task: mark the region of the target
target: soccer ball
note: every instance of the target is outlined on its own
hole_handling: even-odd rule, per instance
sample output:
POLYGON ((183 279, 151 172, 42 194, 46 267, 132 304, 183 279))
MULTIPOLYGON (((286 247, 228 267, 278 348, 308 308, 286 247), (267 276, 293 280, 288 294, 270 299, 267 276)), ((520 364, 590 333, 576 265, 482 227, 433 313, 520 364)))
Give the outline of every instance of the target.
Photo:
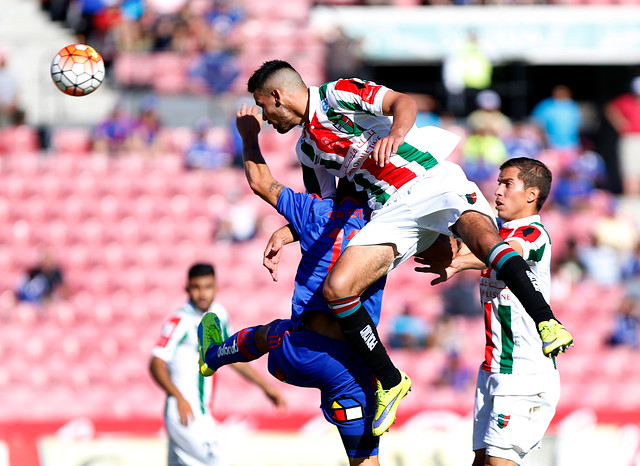
POLYGON ((76 96, 82 96, 90 94, 96 90, 101 84, 105 75, 105 66, 102 57, 90 46, 83 44, 73 44, 65 47, 57 53, 52 62, 51 67, 51 76, 54 82, 61 91, 69 95, 76 96))

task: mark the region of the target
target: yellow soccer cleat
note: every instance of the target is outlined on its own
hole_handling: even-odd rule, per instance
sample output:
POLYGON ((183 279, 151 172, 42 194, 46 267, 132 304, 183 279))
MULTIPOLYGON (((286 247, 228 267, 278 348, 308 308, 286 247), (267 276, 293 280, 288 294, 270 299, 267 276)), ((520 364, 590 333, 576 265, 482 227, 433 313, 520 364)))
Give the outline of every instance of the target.
POLYGON ((220 321, 216 314, 208 311, 203 317, 198 327, 199 361, 199 371, 202 376, 211 376, 216 372, 208 367, 205 361, 205 355, 210 346, 215 345, 219 345, 223 342, 220 321))
POLYGON ((386 432, 395 421, 397 408, 399 403, 407 394, 411 389, 411 379, 402 371, 400 371, 401 379, 400 383, 388 390, 384 390, 377 380, 376 403, 376 407, 372 429, 372 435, 379 436, 386 432))
POLYGON ((555 357, 561 352, 565 352, 569 347, 573 346, 573 338, 569 332, 565 329, 563 325, 558 322, 554 319, 550 319, 550 320, 539 323, 538 326, 539 333, 542 341, 542 349, 545 356, 551 357, 555 357))

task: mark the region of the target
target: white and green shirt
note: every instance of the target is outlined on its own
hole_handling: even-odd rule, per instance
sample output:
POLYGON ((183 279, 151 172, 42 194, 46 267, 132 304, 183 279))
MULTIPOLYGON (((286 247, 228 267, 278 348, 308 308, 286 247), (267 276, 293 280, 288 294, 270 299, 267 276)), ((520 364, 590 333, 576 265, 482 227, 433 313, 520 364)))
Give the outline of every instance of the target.
MULTIPOLYGON (((213 377, 203 377, 198 370, 198 359, 199 361, 197 331, 198 325, 202 319, 203 313, 189 302, 164 320, 161 335, 152 351, 152 355, 164 360, 167 364, 171 379, 174 384, 189 403, 194 411, 198 411, 204 414, 210 412, 209 408, 213 386, 213 377)), ((225 307, 215 302, 209 308, 209 312, 215 312, 221 322, 224 338, 227 339, 229 328, 229 317, 225 307)))
MULTIPOLYGON (((482 271, 480 283, 481 301, 484 307, 486 344, 485 349, 485 359, 482 365, 483 369, 493 373, 526 375, 548 372, 555 369, 553 360, 543 355, 541 340, 534 321, 527 313, 520 302, 503 281, 496 278, 496 271, 490 267, 482 271)), ((550 238, 540 221, 540 217, 537 215, 504 223, 500 229, 500 236, 505 240, 515 240, 522 246, 523 256, 535 278, 536 283, 548 303, 550 299, 551 278, 550 280, 551 246, 550 238)))
POLYGON ((327 83, 319 87, 309 87, 309 120, 303 124, 303 131, 296 148, 298 157, 303 166, 307 191, 326 197, 332 195, 335 188, 334 176, 347 178, 355 183, 359 190, 366 190, 369 196, 369 204, 372 209, 378 209, 403 185, 421 175, 439 162, 429 151, 419 149, 422 136, 415 125, 406 136, 397 153, 392 155, 389 163, 381 169, 369 156, 376 142, 388 135, 394 118, 382 115, 382 104, 384 96, 390 89, 369 81, 352 78, 327 83))

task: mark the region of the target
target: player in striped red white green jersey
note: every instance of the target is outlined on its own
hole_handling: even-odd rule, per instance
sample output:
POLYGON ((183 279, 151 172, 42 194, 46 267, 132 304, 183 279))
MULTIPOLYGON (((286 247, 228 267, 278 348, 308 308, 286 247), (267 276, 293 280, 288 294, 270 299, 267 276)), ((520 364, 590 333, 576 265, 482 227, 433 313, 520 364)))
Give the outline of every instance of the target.
MULTIPOLYGON (((554 415, 560 394, 560 378, 553 359, 545 357, 539 350, 542 342, 535 323, 495 270, 490 267, 482 270, 480 281, 481 300, 484 310, 486 340, 483 361, 479 369, 476 391, 473 440, 473 448, 476 454, 473 466, 495 465, 518 465, 531 450, 538 448, 546 430, 554 415)), ((495 205, 498 216, 503 222, 498 233, 527 261, 536 284, 546 300, 550 301, 551 281, 551 239, 542 224, 538 213, 550 192, 552 174, 543 163, 529 158, 514 158, 504 163, 500 170, 495 205)), ((420 271, 442 274, 435 282, 440 282, 466 269, 482 269, 485 265, 469 252, 457 256, 446 270, 438 270, 429 266, 416 268, 420 271)))

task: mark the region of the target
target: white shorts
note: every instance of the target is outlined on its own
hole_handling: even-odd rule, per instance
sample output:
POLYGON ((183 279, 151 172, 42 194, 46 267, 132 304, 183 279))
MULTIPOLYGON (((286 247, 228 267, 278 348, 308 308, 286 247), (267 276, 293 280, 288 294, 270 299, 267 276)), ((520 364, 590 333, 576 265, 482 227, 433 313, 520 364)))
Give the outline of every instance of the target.
POLYGON ((636 134, 628 134, 620 137, 618 146, 620 165, 620 171, 623 177, 640 177, 640 135, 636 134))
POLYGON ((176 399, 168 396, 164 420, 169 439, 168 452, 168 466, 225 466, 231 464, 223 458, 218 440, 217 427, 213 418, 209 415, 204 415, 198 411, 196 406, 191 406, 194 413, 194 418, 186 427, 180 423, 176 399))
POLYGON ((427 249, 440 234, 455 236, 451 230, 452 225, 458 220, 463 212, 471 210, 485 214, 495 222, 493 210, 476 184, 468 180, 459 165, 443 160, 423 175, 404 186, 387 201, 383 207, 373 212, 371 220, 349 243, 349 247, 390 243, 395 245, 397 252, 396 257, 389 270, 393 269, 417 253, 427 249))
MULTIPOLYGON (((545 433, 555 413, 560 395, 560 380, 557 371, 540 375, 543 392, 531 395, 504 394, 496 395, 497 387, 495 381, 490 379, 495 375, 480 368, 478 375, 475 400, 473 434, 473 450, 486 449, 486 455, 509 460, 519 464, 530 451, 539 448, 545 433)), ((524 384, 522 393, 531 393, 524 384)), ((508 377, 518 377, 516 374, 508 377)), ((513 388, 513 382, 508 385, 513 388)))

